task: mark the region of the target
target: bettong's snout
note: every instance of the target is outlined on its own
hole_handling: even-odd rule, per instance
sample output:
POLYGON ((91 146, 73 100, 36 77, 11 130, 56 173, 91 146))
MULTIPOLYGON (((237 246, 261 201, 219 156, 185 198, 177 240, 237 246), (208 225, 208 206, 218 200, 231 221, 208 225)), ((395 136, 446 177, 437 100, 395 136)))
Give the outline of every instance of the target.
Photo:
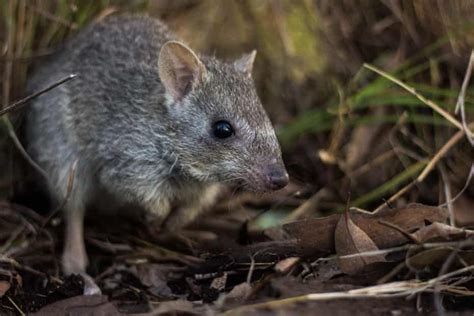
POLYGON ((268 189, 272 190, 276 190, 284 188, 289 182, 289 176, 283 164, 279 163, 280 164, 274 164, 268 165, 265 169, 265 184, 268 189))

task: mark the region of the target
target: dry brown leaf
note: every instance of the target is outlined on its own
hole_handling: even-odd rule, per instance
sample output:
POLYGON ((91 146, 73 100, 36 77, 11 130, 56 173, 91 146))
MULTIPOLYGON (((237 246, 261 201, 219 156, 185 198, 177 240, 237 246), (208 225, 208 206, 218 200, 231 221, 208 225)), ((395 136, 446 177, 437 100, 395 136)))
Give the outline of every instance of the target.
MULTIPOLYGON (((338 256, 342 256, 356 254, 369 251, 379 250, 379 249, 372 239, 360 228, 353 222, 348 211, 340 219, 336 227, 335 234, 335 249, 338 256)), ((377 262, 385 262, 385 257, 382 255, 377 255, 375 256, 357 256, 349 258, 339 258, 338 262, 340 267, 343 272, 350 275, 354 275, 360 272, 369 264, 377 262)))
MULTIPOLYGON (((336 227, 341 217, 341 213, 323 218, 307 219, 286 224, 279 228, 274 228, 263 231, 263 236, 253 236, 259 241, 247 246, 234 248, 226 254, 232 259, 233 264, 239 263, 248 263, 249 257, 254 257, 256 261, 266 262, 279 261, 285 258, 292 257, 313 258, 335 253, 335 235, 336 227)), ((433 207, 419 204, 411 204, 404 207, 393 209, 383 209, 375 213, 352 209, 349 212, 352 222, 368 236, 378 249, 385 249, 402 245, 412 241, 407 235, 423 227, 428 223, 439 222, 445 222, 448 216, 446 211, 437 207, 433 207), (381 223, 389 223, 400 230, 392 229, 381 223), (405 234, 399 231, 407 232, 405 234)), ((206 266, 223 265, 220 258, 211 259, 206 261, 206 266)), ((232 263, 226 267, 232 269, 232 263)), ((213 271, 203 270, 209 272, 213 271)))
POLYGON ((450 240, 454 239, 465 238, 469 237, 474 236, 474 231, 460 228, 441 223, 434 223, 430 225, 421 228, 411 235, 421 243, 427 242, 436 239, 450 240))
POLYGON ((474 226, 474 199, 467 197, 469 196, 462 195, 453 202, 454 215, 457 225, 465 227, 468 226, 474 226))
POLYGON ((11 285, 9 281, 2 280, 1 282, 0 280, 0 298, 4 296, 6 292, 10 289, 11 285))
POLYGON ((407 266, 415 270, 421 270, 429 266, 438 266, 450 255, 453 250, 452 248, 444 247, 440 247, 438 248, 428 249, 418 253, 412 256, 407 257, 405 261, 407 266))
MULTIPOLYGON (((450 247, 437 247, 439 248, 428 249, 406 258, 406 262, 407 266, 415 270, 421 270, 425 268, 430 266, 441 267, 448 257, 456 250, 450 247)), ((461 259, 463 264, 472 265, 474 264, 474 250, 457 250, 456 256, 461 259)))
MULTIPOLYGON (((444 223, 447 218, 447 212, 441 208, 417 204, 410 204, 406 206, 392 209, 384 209, 376 213, 363 212, 355 210, 351 210, 350 215, 354 224, 364 231, 379 249, 383 249, 398 246, 410 241, 400 232, 393 229, 388 229, 381 221, 390 223, 410 233, 426 226, 426 221, 431 223, 438 222, 444 223)), ((283 225, 279 234, 275 234, 274 230, 269 234, 265 233, 266 236, 277 241, 279 236, 287 240, 295 240, 298 253, 303 256, 313 256, 324 255, 334 253, 334 236, 336 228, 342 214, 337 214, 322 218, 308 219, 294 222, 283 225)))

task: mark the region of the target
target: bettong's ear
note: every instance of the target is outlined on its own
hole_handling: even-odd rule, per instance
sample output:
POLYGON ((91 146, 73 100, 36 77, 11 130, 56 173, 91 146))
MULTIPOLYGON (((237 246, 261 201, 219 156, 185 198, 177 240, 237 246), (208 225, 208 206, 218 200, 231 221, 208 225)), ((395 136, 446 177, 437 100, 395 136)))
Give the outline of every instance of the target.
POLYGON ((253 50, 253 51, 247 54, 245 54, 234 62, 234 66, 236 70, 245 74, 246 76, 251 77, 251 76, 256 55, 256 50, 253 50))
POLYGON ((206 73, 206 69, 204 65, 193 51, 188 47, 182 43, 175 41, 168 41, 161 49, 158 60, 159 76, 167 92, 176 100, 180 100, 184 97, 203 80, 206 73))

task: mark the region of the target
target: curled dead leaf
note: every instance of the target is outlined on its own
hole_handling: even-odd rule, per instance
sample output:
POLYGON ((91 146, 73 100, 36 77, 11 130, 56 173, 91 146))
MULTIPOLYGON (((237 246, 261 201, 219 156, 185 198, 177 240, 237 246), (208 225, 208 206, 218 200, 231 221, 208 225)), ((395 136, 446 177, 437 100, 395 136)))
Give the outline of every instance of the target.
MULTIPOLYGON (((335 246, 336 252, 339 257, 347 255, 358 254, 364 252, 377 250, 379 249, 373 240, 359 227, 354 223, 347 212, 344 216, 341 217, 336 227, 335 234, 335 246)), ((338 262, 341 269, 344 273, 351 275, 357 274, 365 268, 369 264, 377 262, 385 262, 385 258, 383 255, 367 256, 356 256, 348 258, 339 258, 338 262)))

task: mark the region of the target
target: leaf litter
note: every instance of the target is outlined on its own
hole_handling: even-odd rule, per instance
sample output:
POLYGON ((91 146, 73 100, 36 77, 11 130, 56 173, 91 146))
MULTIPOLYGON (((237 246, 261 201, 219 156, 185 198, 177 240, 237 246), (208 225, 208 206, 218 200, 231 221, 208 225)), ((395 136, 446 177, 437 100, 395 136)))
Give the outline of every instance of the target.
MULTIPOLYGON (((432 291, 436 274, 453 251, 457 249, 457 259, 450 270, 456 272, 452 277, 443 278, 437 286, 442 293, 453 295, 472 295, 468 280, 461 284, 459 277, 468 278, 474 262, 474 242, 458 250, 461 241, 470 240, 474 231, 447 225, 447 212, 441 208, 415 204, 393 209, 389 208, 373 213, 356 209, 322 218, 310 218, 289 223, 248 236, 249 245, 233 243, 223 246, 219 236, 205 244, 193 244, 193 249, 187 249, 185 244, 162 244, 153 248, 144 247, 138 240, 150 240, 151 236, 143 236, 143 229, 118 236, 113 233, 95 234, 94 239, 100 240, 115 249, 107 255, 102 254, 91 266, 104 270, 95 277, 105 295, 97 297, 80 296, 83 284, 80 278, 63 278, 54 271, 45 267, 58 260, 56 251, 47 256, 36 256, 27 250, 38 247, 53 249, 60 233, 59 225, 41 228, 44 219, 24 208, 4 203, 0 205, 1 220, 16 218, 21 222, 28 222, 30 227, 17 234, 8 250, 16 259, 3 258, 0 272, 0 295, 3 310, 13 315, 19 310, 44 315, 63 312, 78 313, 92 309, 108 314, 156 312, 157 314, 171 312, 199 313, 205 311, 215 313, 239 311, 248 304, 249 310, 272 309, 276 303, 291 306, 294 302, 377 297, 407 297, 414 293, 428 293, 432 291), (299 282, 299 290, 282 290, 282 282, 299 282), (398 265, 402 265, 392 277, 383 284, 375 285, 398 265), (315 287, 324 292, 292 296, 315 287)), ((95 251, 101 253, 102 246, 95 251)))

